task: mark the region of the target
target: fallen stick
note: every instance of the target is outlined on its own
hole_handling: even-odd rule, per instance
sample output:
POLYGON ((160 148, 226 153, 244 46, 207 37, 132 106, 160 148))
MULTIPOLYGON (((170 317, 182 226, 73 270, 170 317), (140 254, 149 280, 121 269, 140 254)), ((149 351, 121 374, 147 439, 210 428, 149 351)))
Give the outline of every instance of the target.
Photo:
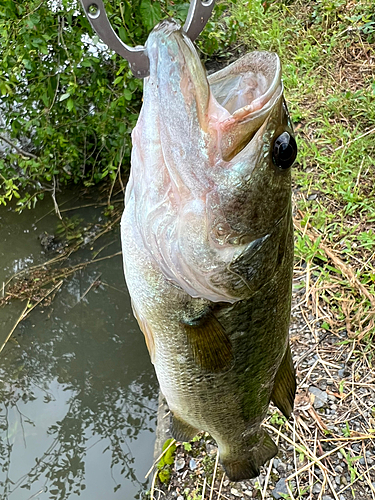
POLYGON ((60 288, 63 283, 63 280, 62 280, 50 290, 40 299, 34 304, 30 308, 30 302, 28 301, 26 306, 25 308, 18 319, 16 323, 2 345, 0 349, 0 353, 2 352, 5 346, 20 323, 29 315, 31 311, 53 292, 60 288))

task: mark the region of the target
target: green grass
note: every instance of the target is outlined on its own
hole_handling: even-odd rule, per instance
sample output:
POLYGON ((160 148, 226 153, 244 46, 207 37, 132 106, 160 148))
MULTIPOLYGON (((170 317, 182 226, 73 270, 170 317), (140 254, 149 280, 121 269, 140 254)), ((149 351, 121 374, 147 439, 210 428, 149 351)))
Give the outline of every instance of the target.
POLYGON ((294 197, 296 218, 301 229, 296 231, 296 263, 310 263, 315 287, 319 292, 319 301, 330 305, 331 317, 327 320, 333 330, 340 331, 351 325, 350 337, 361 341, 362 347, 368 352, 374 337, 374 305, 348 274, 352 269, 358 281, 371 294, 375 294, 375 192, 375 17, 373 0, 347 1, 343 0, 279 1, 271 4, 252 1, 237 0, 232 13, 241 25, 244 50, 268 50, 277 52, 282 60, 285 94, 296 132, 299 149, 298 161, 294 169, 294 197), (328 248, 345 267, 341 268, 323 249, 328 248))

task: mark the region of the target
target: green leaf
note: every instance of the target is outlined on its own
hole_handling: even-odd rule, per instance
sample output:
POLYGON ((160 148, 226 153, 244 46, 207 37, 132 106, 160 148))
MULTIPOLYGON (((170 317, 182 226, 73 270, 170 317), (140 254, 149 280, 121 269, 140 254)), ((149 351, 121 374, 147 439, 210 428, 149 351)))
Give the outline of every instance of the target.
POLYGON ((162 16, 161 6, 159 2, 154 1, 150 0, 142 0, 140 6, 140 12, 143 24, 148 30, 152 30, 159 21, 161 20, 162 16))
POLYGON ((133 95, 129 89, 124 89, 124 93, 123 94, 126 100, 130 101, 131 100, 133 95))
POLYGON ((23 59, 23 61, 22 61, 25 68, 30 71, 32 70, 32 65, 31 61, 27 59, 23 59))
POLYGON ((69 98, 71 94, 70 93, 66 93, 62 95, 61 95, 59 99, 60 102, 65 100, 69 98))
POLYGON ((74 109, 74 102, 72 98, 69 98, 67 101, 67 108, 70 112, 71 111, 74 109))
POLYGON ((48 96, 46 92, 42 94, 41 99, 43 103, 47 108, 49 104, 48 96))
POLYGON ((92 66, 92 62, 91 59, 87 58, 85 59, 81 62, 81 65, 84 67, 90 67, 92 66))
POLYGON ((126 31, 124 27, 120 27, 118 31, 120 37, 125 43, 129 43, 129 37, 127 35, 126 31))
POLYGON ((170 438, 166 440, 163 445, 162 450, 164 452, 166 450, 173 440, 173 438, 170 438))
POLYGON ((189 442, 185 442, 183 443, 184 449, 185 451, 190 452, 192 450, 192 446, 189 442))
POLYGON ((0 91, 2 95, 6 95, 7 93, 7 87, 4 81, 0 81, 0 91))
POLYGON ((163 483, 165 483, 169 481, 171 475, 169 470, 167 469, 162 469, 164 470, 160 470, 158 474, 159 480, 163 483))
POLYGON ((119 76, 114 80, 113 84, 116 85, 124 80, 124 77, 123 76, 119 76))

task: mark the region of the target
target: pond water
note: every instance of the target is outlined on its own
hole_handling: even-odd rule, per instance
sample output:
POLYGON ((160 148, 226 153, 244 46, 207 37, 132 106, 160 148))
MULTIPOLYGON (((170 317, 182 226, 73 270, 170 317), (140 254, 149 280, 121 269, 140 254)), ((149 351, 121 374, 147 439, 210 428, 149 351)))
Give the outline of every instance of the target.
MULTIPOLYGON (((149 485, 144 476, 152 463, 158 387, 143 337, 131 313, 130 302, 124 281, 121 255, 90 264, 64 281, 50 305, 37 307, 20 323, 0 355, 0 499, 21 500, 68 499, 103 500, 140 498, 149 485)), ((42 252, 39 235, 45 231, 53 233, 59 220, 54 213, 45 216, 53 206, 51 199, 46 199, 33 210, 17 214, 6 206, 0 208, 0 286, 14 274, 27 267, 38 265, 52 257, 42 252)), ((93 259, 93 251, 100 251, 100 257, 110 256, 120 251, 119 226, 89 246, 81 249, 69 258, 68 266, 93 259)), ((12 329, 25 306, 25 302, 14 301, 0 309, 0 346, 12 329)), ((102 219, 101 211, 94 207, 87 207, 67 213, 78 215, 88 224, 102 219)), ((78 202, 76 194, 68 193, 61 197, 64 209, 88 202, 78 202)))

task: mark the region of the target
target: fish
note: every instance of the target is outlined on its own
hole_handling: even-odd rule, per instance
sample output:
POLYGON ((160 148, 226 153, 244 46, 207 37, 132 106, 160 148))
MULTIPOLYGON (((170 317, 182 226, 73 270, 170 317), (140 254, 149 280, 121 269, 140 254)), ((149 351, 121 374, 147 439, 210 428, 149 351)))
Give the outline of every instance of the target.
POLYGON ((208 76, 195 47, 176 21, 169 19, 158 24, 148 36, 146 50, 150 63, 150 75, 144 80, 143 103, 137 123, 132 133, 131 171, 125 194, 125 207, 121 223, 121 234, 125 276, 134 314, 143 333, 160 386, 171 412, 171 434, 177 441, 189 441, 200 431, 208 432, 217 442, 220 461, 229 479, 235 481, 256 477, 263 465, 277 453, 278 448, 262 425, 271 401, 289 418, 293 409, 296 381, 288 335, 291 306, 291 288, 293 268, 293 234, 291 192, 291 167, 298 153, 292 124, 284 98, 279 56, 263 51, 250 52, 226 67, 208 76))

